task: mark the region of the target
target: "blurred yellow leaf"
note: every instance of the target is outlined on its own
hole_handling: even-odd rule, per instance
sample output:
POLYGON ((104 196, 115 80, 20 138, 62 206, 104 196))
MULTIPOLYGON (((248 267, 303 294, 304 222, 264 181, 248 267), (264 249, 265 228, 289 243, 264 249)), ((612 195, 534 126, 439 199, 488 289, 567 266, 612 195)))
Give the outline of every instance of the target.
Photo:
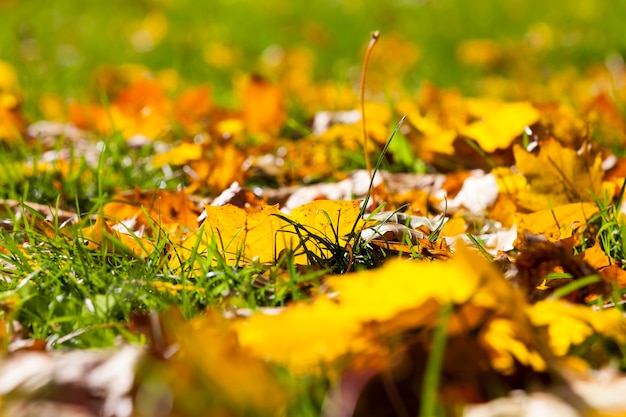
POLYGON ((461 63, 480 66, 488 66, 493 65, 502 59, 503 55, 502 48, 492 40, 488 39, 471 39, 463 42, 456 48, 456 57, 461 63))
POLYGON ((211 96, 211 91, 210 87, 205 85, 183 91, 176 100, 173 107, 174 118, 181 124, 187 134, 191 136, 195 135, 205 130, 208 123, 208 118, 210 113, 213 109, 213 104, 211 96))
POLYGON ((153 410, 161 397, 158 390, 156 395, 150 388, 157 380, 159 384, 166 383, 168 392, 181 401, 174 401, 170 414, 178 416, 218 416, 231 417, 251 414, 257 416, 282 414, 287 404, 287 396, 285 390, 264 360, 253 357, 245 350, 241 348, 227 322, 216 313, 212 311, 189 322, 170 312, 163 314, 164 338, 169 342, 177 345, 176 354, 166 360, 146 359, 145 366, 136 381, 140 392, 137 398, 137 409, 153 410))
POLYGON ((157 154, 153 157, 153 164, 157 169, 167 164, 176 165, 183 165, 191 161, 200 160, 203 154, 203 149, 202 145, 188 142, 184 142, 179 145, 174 147, 163 153, 157 154))
MULTIPOLYGON (((541 370, 545 365, 532 346, 526 348, 525 343, 532 340, 526 317, 520 308, 526 302, 495 270, 476 254, 463 247, 449 262, 421 262, 391 260, 380 269, 327 278, 327 285, 338 294, 336 299, 318 298, 313 303, 292 305, 279 314, 270 316, 258 313, 247 320, 236 324, 236 330, 241 344, 260 357, 286 365, 299 372, 314 372, 322 364, 331 362, 350 353, 355 354, 375 349, 375 341, 370 339, 371 333, 367 330, 376 323, 391 331, 381 332, 391 338, 394 334, 416 328, 433 328, 440 306, 449 303, 456 305, 470 304, 475 309, 507 315, 512 323, 509 338, 517 340, 519 345, 508 352, 523 363, 531 363, 541 370)), ((484 313, 470 316, 454 317, 449 332, 465 332, 480 324, 486 317, 484 313)), ((510 345, 504 344, 503 349, 510 345)))
POLYGON ((611 337, 622 342, 626 339, 624 331, 626 327, 626 321, 618 309, 608 309, 596 311, 591 311, 589 307, 558 300, 547 300, 536 303, 528 308, 529 314, 533 323, 537 326, 547 326, 551 350, 558 356, 563 356, 567 355, 571 347, 580 345, 594 334, 600 334, 607 337, 611 337))
MULTIPOLYGON (((187 164, 190 169, 186 172, 191 183, 186 192, 191 193, 199 189, 209 188, 215 194, 222 192, 235 182, 243 183, 245 178, 245 171, 243 165, 246 158, 245 154, 231 142, 226 142, 218 145, 210 144, 205 144, 202 148, 203 151, 200 158, 193 160, 189 160, 187 164)), ((188 147, 186 151, 190 151, 187 157, 197 156, 198 149, 193 147, 188 147)))
POLYGON ((181 226, 189 228, 196 228, 198 223, 197 219, 201 211, 190 200, 188 195, 182 189, 176 192, 172 192, 164 190, 150 191, 135 190, 131 192, 121 193, 115 196, 112 201, 104 205, 103 210, 106 217, 118 223, 131 220, 136 223, 132 229, 136 231, 140 230, 148 234, 152 234, 153 229, 162 230, 168 233, 174 232, 172 226, 181 226))
POLYGON ((507 318, 497 318, 487 323, 481 334, 481 340, 492 353, 492 366, 501 373, 509 374, 513 372, 515 361, 530 367, 536 371, 542 371, 546 369, 546 363, 544 359, 537 351, 527 344, 528 340, 520 339, 518 332, 519 329, 515 322, 507 318))
POLYGON ((466 105, 470 115, 478 120, 462 128, 459 133, 476 141, 484 151, 491 153, 499 149, 504 149, 510 146, 514 139, 522 134, 525 127, 537 122, 539 118, 539 111, 528 102, 517 102, 509 103, 487 99, 468 99, 466 105))

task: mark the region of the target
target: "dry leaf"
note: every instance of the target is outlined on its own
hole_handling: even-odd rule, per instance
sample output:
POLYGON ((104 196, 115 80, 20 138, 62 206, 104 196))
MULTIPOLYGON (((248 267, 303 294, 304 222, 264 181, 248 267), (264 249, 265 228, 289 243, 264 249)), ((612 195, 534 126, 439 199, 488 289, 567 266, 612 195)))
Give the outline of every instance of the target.
POLYGON ((537 156, 526 151, 519 146, 514 147, 516 166, 520 173, 525 176, 528 182, 527 189, 519 191, 516 197, 517 203, 526 210, 537 211, 569 203, 593 201, 594 197, 603 198, 602 180, 603 174, 601 155, 593 155, 586 151, 579 155, 575 150, 564 148, 555 140, 551 139, 542 144, 537 156))
POLYGON ((551 209, 546 209, 527 214, 518 213, 516 216, 516 222, 519 234, 526 232, 533 234, 545 236, 549 241, 556 241, 568 238, 573 236, 578 243, 582 237, 582 234, 589 219, 599 211, 598 206, 594 203, 575 203, 556 206, 551 209))

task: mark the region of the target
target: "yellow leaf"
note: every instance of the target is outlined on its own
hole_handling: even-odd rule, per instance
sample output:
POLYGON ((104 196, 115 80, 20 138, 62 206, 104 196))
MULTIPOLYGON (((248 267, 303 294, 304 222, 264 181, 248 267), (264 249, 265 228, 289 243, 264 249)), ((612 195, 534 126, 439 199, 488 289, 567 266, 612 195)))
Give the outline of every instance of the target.
POLYGON ((539 353, 527 345, 524 341, 520 339, 517 333, 519 329, 514 321, 504 318, 497 318, 488 323, 481 334, 481 340, 492 353, 492 366, 497 370, 503 373, 508 374, 514 370, 515 359, 522 364, 532 367, 536 371, 544 371, 546 368, 546 363, 539 353))
POLYGON ((550 346, 555 355, 560 356, 567 355, 571 347, 579 345, 596 333, 622 341, 625 337, 623 332, 626 322, 619 311, 615 309, 592 311, 589 307, 557 300, 545 300, 537 303, 529 307, 529 315, 536 326, 547 326, 549 336, 550 346))
POLYGON ((281 214, 277 206, 265 206, 258 213, 248 214, 243 209, 230 205, 224 206, 204 206, 207 214, 204 229, 205 233, 214 237, 218 240, 219 246, 224 252, 227 262, 234 264, 240 255, 241 262, 249 261, 255 259, 261 262, 273 262, 277 255, 274 240, 279 229, 285 225, 284 221, 273 214, 281 214))
POLYGON ((493 152, 499 149, 504 149, 510 146, 514 139, 523 133, 525 127, 537 122, 539 118, 539 112, 529 102, 519 102, 507 103, 485 99, 469 99, 467 103, 469 113, 473 116, 481 119, 460 129, 461 134, 475 140, 485 152, 493 152))
POLYGON ((580 155, 573 149, 564 148, 555 140, 548 140, 542 144, 538 155, 531 154, 519 146, 513 148, 517 168, 521 174, 525 176, 528 182, 527 188, 516 195, 516 200, 521 207, 529 210, 536 211, 569 203, 593 201, 594 197, 602 198, 602 180, 603 176, 602 159, 600 155, 593 156, 586 152, 580 155))
POLYGON ((620 288, 626 288, 626 272, 622 267, 615 263, 615 261, 605 253, 600 244, 600 239, 597 239, 593 246, 583 251, 583 257, 584 261, 597 270, 600 276, 606 281, 620 288))
POLYGON ((183 165, 191 161, 202 159, 203 149, 202 145, 193 143, 184 142, 179 145, 172 148, 166 152, 154 155, 153 164, 155 168, 159 168, 167 164, 176 165, 183 165))
POLYGON ((551 241, 558 241, 573 236, 580 237, 588 220, 599 210, 595 203, 572 203, 528 214, 516 214, 516 221, 519 235, 526 231, 535 234, 540 234, 545 236, 551 241))
POLYGON ((454 154, 453 142, 457 136, 456 130, 440 123, 431 115, 422 115, 419 109, 415 103, 407 101, 401 101, 397 106, 399 112, 407 115, 408 122, 416 128, 424 137, 422 144, 424 150, 431 152, 436 152, 444 154, 454 154))
POLYGON ((526 180, 520 173, 514 172, 511 168, 507 167, 495 167, 491 172, 496 179, 500 192, 508 194, 514 194, 521 190, 525 188, 527 184, 526 180))
POLYGON ((329 363, 352 350, 356 350, 355 337, 361 326, 360 323, 350 310, 347 310, 333 301, 323 297, 317 300, 312 304, 299 304, 293 305, 283 312, 276 316, 257 313, 245 322, 235 323, 235 328, 241 345, 259 357, 277 363, 286 365, 297 371, 304 372, 314 371, 320 364, 329 363))
POLYGON ((196 228, 198 223, 199 210, 182 189, 176 192, 171 192, 163 190, 149 191, 135 190, 131 192, 120 193, 115 196, 112 201, 104 205, 103 212, 108 220, 114 219, 117 223, 132 220, 135 224, 132 231, 141 230, 151 235, 156 225, 158 229, 171 234, 180 225, 190 228, 196 228))
MULTIPOLYGON (((393 259, 379 269, 328 278, 327 285, 339 294, 336 299, 318 298, 311 304, 292 305, 279 314, 271 316, 258 313, 246 320, 235 324, 241 344, 260 357, 288 366, 298 372, 314 371, 323 363, 329 363, 349 353, 357 354, 370 351, 374 342, 368 338, 368 329, 376 323, 391 332, 384 332, 388 337, 415 328, 431 328, 435 324, 440 306, 444 304, 471 305, 474 311, 483 313, 467 315, 462 312, 451 321, 450 333, 468 331, 481 325, 488 315, 483 314, 485 310, 507 314, 512 322, 515 339, 522 343, 530 337, 526 319, 523 313, 524 299, 495 270, 476 254, 461 246, 456 256, 448 262, 417 262, 393 259)), ((530 347, 521 353, 521 348, 510 354, 521 359, 531 355, 527 362, 536 364, 541 361, 530 347)))
POLYGON ((493 65, 502 59, 503 53, 502 48, 492 40, 488 39, 470 39, 461 43, 456 49, 456 58, 462 63, 470 65, 483 66, 489 66, 493 65))
MULTIPOLYGON (((338 238, 342 237, 350 233, 358 219, 360 211, 360 201, 354 201, 316 200, 293 209, 290 216, 293 220, 320 232, 326 237, 334 241, 338 238)), ((359 225, 363 221, 359 221, 355 229, 359 231, 359 225)))
POLYGON ((234 182, 243 183, 245 172, 243 166, 246 156, 231 142, 226 142, 216 146, 211 146, 210 151, 203 154, 201 158, 195 160, 189 161, 190 170, 188 174, 192 183, 188 189, 189 193, 199 188, 208 187, 216 193, 220 193, 226 189, 234 182))
MULTIPOLYGON (((203 233, 194 233, 186 239, 179 255, 184 258, 190 254, 192 249, 197 246, 200 238, 199 252, 204 252, 214 239, 229 264, 241 264, 254 260, 264 263, 274 262, 284 249, 293 249, 298 245, 299 239, 294 233, 294 226, 276 215, 286 216, 276 206, 263 206, 260 211, 249 214, 244 210, 232 205, 220 206, 210 206, 206 205, 206 219, 203 225, 203 233)), ((344 244, 342 238, 350 232, 357 221, 359 213, 359 201, 332 201, 318 200, 294 209, 290 218, 303 226, 310 232, 338 244, 344 244)), ((320 251, 312 243, 308 249, 320 255, 325 255, 327 251, 320 251)), ((179 265, 178 260, 173 260, 175 266, 179 265)), ((297 261, 307 261, 303 256, 297 261)))
MULTIPOLYGON (((147 372, 154 372, 155 367, 159 379, 163 378, 163 374, 159 374, 160 366, 164 367, 169 389, 179 398, 184 398, 188 401, 175 407, 173 415, 242 415, 254 409, 255 415, 274 415, 286 405, 286 393, 266 363, 258 358, 252 357, 248 352, 241 348, 227 322, 220 318, 220 314, 211 311, 206 315, 187 322, 173 313, 164 316, 165 337, 174 339, 178 353, 168 360, 150 364, 147 372)), ((146 383, 153 379, 145 378, 146 383)))

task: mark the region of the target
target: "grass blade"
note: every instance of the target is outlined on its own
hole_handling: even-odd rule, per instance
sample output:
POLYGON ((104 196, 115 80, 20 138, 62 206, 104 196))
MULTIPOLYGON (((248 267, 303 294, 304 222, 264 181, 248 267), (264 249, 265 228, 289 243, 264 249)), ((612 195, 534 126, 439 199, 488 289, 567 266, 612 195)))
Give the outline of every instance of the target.
POLYGON ((436 415, 438 403, 438 391, 445 352, 447 339, 447 325, 453 311, 453 304, 447 304, 442 307, 438 318, 438 322, 433 334, 432 348, 428 360, 425 372, 421 399, 420 416, 432 416, 436 415))

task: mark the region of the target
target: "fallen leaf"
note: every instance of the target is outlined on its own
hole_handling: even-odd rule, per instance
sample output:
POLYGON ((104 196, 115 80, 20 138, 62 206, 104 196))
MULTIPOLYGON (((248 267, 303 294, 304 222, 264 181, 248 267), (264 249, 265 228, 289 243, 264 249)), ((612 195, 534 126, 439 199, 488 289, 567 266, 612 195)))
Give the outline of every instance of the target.
POLYGON ((483 150, 489 153, 509 147, 515 138, 522 134, 525 127, 533 124, 539 120, 539 111, 528 102, 517 102, 509 103, 484 99, 472 99, 467 101, 468 112, 478 120, 460 129, 459 133, 476 141, 483 150))
POLYGON ((241 82, 240 80, 240 85, 243 115, 243 120, 247 131, 254 135, 260 133, 272 135, 277 134, 285 120, 285 111, 282 92, 278 86, 274 85, 269 81, 257 75, 246 76, 241 82))
POLYGON ((589 202, 587 203, 575 203, 562 205, 549 209, 539 210, 533 213, 525 214, 519 213, 515 216, 517 228, 520 235, 526 232, 533 234, 545 236, 549 241, 557 241, 568 238, 573 236, 578 243, 582 237, 582 234, 589 220, 599 211, 598 206, 594 203, 589 202))
POLYGON ((593 201, 594 197, 602 199, 603 195, 602 181, 603 173, 601 155, 593 155, 587 150, 580 155, 573 149, 564 148, 555 139, 550 139, 541 145, 537 155, 528 152, 516 144, 513 149, 517 168, 521 174, 525 176, 528 182, 527 188, 518 192, 516 198, 517 204, 528 210, 537 211, 569 203, 593 201))

